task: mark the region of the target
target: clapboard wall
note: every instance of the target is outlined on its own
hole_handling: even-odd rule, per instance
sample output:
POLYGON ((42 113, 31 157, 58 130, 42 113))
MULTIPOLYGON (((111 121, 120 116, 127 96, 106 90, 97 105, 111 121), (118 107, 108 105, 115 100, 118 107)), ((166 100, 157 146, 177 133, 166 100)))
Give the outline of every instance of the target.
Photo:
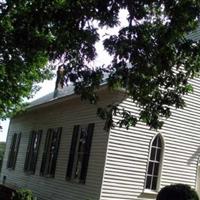
POLYGON ((100 100, 98 105, 92 105, 86 102, 81 102, 79 97, 72 96, 59 100, 61 102, 56 104, 57 100, 49 105, 37 106, 26 113, 16 117, 11 120, 7 139, 7 143, 2 172, 2 177, 6 175, 6 184, 12 186, 27 188, 31 189, 38 198, 42 200, 98 200, 100 196, 100 192, 104 167, 105 158, 107 143, 108 133, 103 130, 104 122, 97 117, 96 110, 98 106, 104 106, 111 103, 116 102, 116 98, 117 96, 106 90, 102 90, 99 95, 100 100), (72 135, 74 125, 81 124, 88 124, 90 123, 95 123, 94 133, 92 143, 87 176, 85 184, 81 184, 71 181, 66 181, 65 178, 72 135), (62 132, 60 145, 58 155, 55 178, 47 178, 39 176, 46 134, 48 128, 55 128, 58 127, 62 127, 62 132), (42 129, 43 131, 35 175, 26 175, 23 171, 29 137, 31 130, 37 130, 42 129), (6 168, 6 166, 12 134, 21 132, 21 137, 15 170, 10 170, 6 168))
POLYGON ((49 106, 37 107, 26 113, 11 120, 7 142, 2 175, 7 177, 6 182, 8 184, 32 189, 35 195, 44 200, 121 200, 140 200, 155 199, 156 193, 150 193, 144 190, 145 177, 149 155, 150 144, 155 135, 159 133, 163 136, 164 148, 162 166, 160 177, 159 189, 169 184, 176 183, 185 183, 191 185, 194 189, 196 186, 196 173, 200 149, 200 83, 197 79, 192 81, 194 92, 189 95, 185 96, 187 106, 183 109, 173 109, 172 115, 165 123, 162 129, 158 131, 149 130, 144 124, 140 123, 128 130, 121 128, 115 128, 111 129, 109 134, 103 131, 104 122, 97 118, 96 113, 96 108, 114 102, 120 102, 120 106, 134 113, 137 113, 137 108, 132 102, 130 98, 125 98, 121 103, 123 96, 118 93, 112 94, 107 90, 101 91, 100 98, 100 105, 94 106, 81 102, 79 98, 66 99, 58 103, 53 103, 49 106), (86 124, 94 122, 95 126, 87 177, 85 185, 72 182, 65 181, 65 176, 73 128, 74 124, 86 124), (39 176, 39 172, 41 164, 42 155, 47 128, 63 127, 60 146, 58 156, 55 178, 47 178, 39 176), (30 130, 42 129, 43 133, 35 175, 26 175, 23 171, 23 169, 30 130), (12 135, 21 131, 22 135, 15 170, 11 170, 5 169, 12 135))
MULTIPOLYGON (((172 108, 172 116, 166 120, 162 129, 158 131, 148 130, 150 129, 140 122, 136 127, 132 127, 128 130, 121 128, 113 128, 110 132, 107 150, 106 160, 100 200, 124 200, 147 199, 155 199, 156 195, 156 192, 150 192, 144 189, 145 181, 145 177, 149 155, 151 140, 159 133, 161 134, 164 142, 164 148, 162 166, 160 177, 159 189, 169 184, 178 183, 183 183, 188 184, 194 188, 196 187, 196 181, 197 167, 200 150, 200 80, 197 79, 192 81, 194 92, 189 95, 185 96, 186 106, 184 109, 176 109, 172 108)), ((126 98, 120 105, 122 107, 132 112, 137 114, 138 111, 136 107, 132 102, 130 98, 126 98)))

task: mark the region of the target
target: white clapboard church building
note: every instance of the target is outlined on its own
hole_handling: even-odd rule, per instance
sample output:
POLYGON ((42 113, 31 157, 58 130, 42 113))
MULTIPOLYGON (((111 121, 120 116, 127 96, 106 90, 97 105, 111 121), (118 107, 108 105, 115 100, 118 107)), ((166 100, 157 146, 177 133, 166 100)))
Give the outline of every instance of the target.
MULTIPOLYGON (((199 159, 200 153, 200 79, 195 79, 191 81, 195 91, 189 95, 185 96, 186 106, 184 109, 172 109, 172 116, 165 123, 162 129, 158 131, 151 130, 142 123, 128 129, 116 127, 109 130, 109 132, 104 131, 104 121, 98 118, 96 114, 97 107, 103 107, 109 104, 116 103, 134 113, 137 113, 137 108, 132 102, 130 98, 126 97, 122 91, 110 92, 106 85, 102 86, 98 92, 100 99, 97 105, 90 105, 89 103, 81 101, 79 96, 75 95, 72 88, 69 87, 64 89, 55 98, 53 93, 43 97, 31 103, 27 111, 11 119, 7 138, 7 142, 1 176, 2 183, 11 187, 19 187, 31 189, 37 198, 43 200, 140 200, 155 199, 158 191, 163 187, 170 184, 179 183, 187 184, 196 189, 200 194, 200 163, 199 159)), ((193 33, 194 38, 198 36, 198 31, 193 33)))

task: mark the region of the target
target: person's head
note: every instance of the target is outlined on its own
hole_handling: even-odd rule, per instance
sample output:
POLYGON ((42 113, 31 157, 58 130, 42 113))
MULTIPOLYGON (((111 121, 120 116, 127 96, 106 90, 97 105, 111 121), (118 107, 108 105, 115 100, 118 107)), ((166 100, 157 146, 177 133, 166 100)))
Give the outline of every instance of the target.
POLYGON ((156 200, 199 200, 199 198, 195 190, 193 189, 189 186, 185 184, 173 184, 175 185, 170 185, 165 187, 161 189, 157 196, 156 200))

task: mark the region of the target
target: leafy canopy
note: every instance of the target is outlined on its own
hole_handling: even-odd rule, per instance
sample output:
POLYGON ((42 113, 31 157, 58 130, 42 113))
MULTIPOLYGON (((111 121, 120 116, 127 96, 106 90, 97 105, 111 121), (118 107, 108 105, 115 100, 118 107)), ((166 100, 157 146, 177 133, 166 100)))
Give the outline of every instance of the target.
MULTIPOLYGON (((140 108, 140 116, 135 116, 123 109, 123 119, 119 124, 127 126, 134 125, 139 121, 143 121, 152 128, 160 128, 162 124, 161 118, 170 116, 170 105, 181 109, 184 105, 183 95, 191 91, 192 87, 188 84, 188 79, 198 75, 200 67, 199 63, 200 59, 199 52, 200 47, 199 42, 193 41, 187 37, 188 33, 197 27, 200 10, 200 1, 195 0, 92 0, 5 0, 0 2, 0 118, 6 117, 20 106, 23 98, 29 96, 34 84, 48 77, 50 69, 47 64, 64 56, 65 62, 64 76, 62 77, 64 82, 70 81, 74 83, 76 93, 94 103, 98 99, 95 90, 103 80, 103 73, 109 73, 108 84, 111 88, 121 87, 126 89, 128 93, 140 108), (99 40, 98 27, 114 27, 119 24, 119 9, 126 9, 128 13, 128 25, 121 28, 118 34, 107 37, 104 41, 104 48, 114 58, 109 66, 97 66, 93 69, 87 65, 96 58, 95 43, 99 40)), ((109 117, 112 111, 118 112, 116 108, 111 106, 106 109, 99 109, 99 114, 104 118, 109 117)))

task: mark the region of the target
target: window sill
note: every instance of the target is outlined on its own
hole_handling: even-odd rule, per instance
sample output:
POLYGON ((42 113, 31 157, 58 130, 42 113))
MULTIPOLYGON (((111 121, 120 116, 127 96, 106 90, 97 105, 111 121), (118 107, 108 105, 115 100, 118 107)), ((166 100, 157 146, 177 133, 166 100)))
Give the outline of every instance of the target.
POLYGON ((28 176, 36 174, 34 172, 30 171, 24 171, 24 174, 28 176))
POLYGON ((140 195, 141 198, 155 199, 158 193, 156 192, 158 191, 149 190, 145 189, 140 195))
POLYGON ((85 185, 85 181, 82 181, 78 179, 71 179, 73 178, 69 179, 71 178, 66 178, 66 181, 73 183, 71 184, 76 184, 85 185))
POLYGON ((26 172, 25 173, 24 172, 25 176, 30 176, 34 175, 34 174, 26 172))
POLYGON ((7 170, 12 171, 16 170, 15 169, 11 167, 7 167, 7 170))
POLYGON ((46 174, 44 175, 39 175, 42 177, 51 179, 54 178, 54 175, 46 174))

